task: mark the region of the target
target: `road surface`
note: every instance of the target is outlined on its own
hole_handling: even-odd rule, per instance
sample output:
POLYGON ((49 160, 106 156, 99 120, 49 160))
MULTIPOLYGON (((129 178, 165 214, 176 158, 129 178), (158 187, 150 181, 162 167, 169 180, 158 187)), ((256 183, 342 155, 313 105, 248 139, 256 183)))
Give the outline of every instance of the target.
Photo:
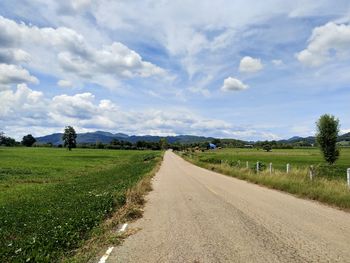
POLYGON ((107 262, 199 262, 338 262, 350 262, 350 214, 315 202, 296 198, 296 197, 212 172, 195 166, 185 161, 168 150, 165 155, 163 163, 153 182, 154 190, 149 194, 143 218, 130 225, 131 228, 141 228, 137 233, 127 238, 123 244, 113 250, 107 262))

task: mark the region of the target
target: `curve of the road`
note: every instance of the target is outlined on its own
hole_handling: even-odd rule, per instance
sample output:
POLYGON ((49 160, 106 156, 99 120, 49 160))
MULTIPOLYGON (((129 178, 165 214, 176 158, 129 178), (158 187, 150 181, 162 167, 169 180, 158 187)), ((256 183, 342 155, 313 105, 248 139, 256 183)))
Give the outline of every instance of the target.
POLYGON ((297 198, 296 197, 212 172, 190 164, 171 152, 167 151, 160 169, 153 181, 153 191, 148 195, 143 218, 130 225, 131 228, 140 228, 137 233, 127 238, 123 244, 115 248, 107 262, 243 262, 350 262, 350 214, 318 203, 297 198))

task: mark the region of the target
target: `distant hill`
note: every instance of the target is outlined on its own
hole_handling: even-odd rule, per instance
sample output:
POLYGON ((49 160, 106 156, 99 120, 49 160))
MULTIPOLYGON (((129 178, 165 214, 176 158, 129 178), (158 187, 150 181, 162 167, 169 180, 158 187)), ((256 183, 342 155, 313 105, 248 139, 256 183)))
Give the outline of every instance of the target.
MULTIPOLYGON (((285 143, 291 143, 302 142, 306 142, 311 144, 315 144, 316 140, 316 138, 315 136, 311 136, 305 137, 294 136, 286 140, 281 140, 278 142, 285 143)), ((339 136, 337 140, 338 142, 342 142, 346 141, 346 142, 350 141, 350 132, 339 136)))
POLYGON ((350 132, 345 134, 344 134, 340 136, 339 135, 338 141, 350 141, 350 132))
POLYGON ((286 140, 280 140, 277 142, 283 143, 287 143, 291 144, 299 142, 304 142, 312 144, 314 144, 316 140, 315 136, 303 137, 297 136, 293 136, 295 137, 292 137, 286 140))
MULTIPOLYGON (((126 134, 120 133, 116 133, 114 134, 110 132, 101 131, 92 132, 82 133, 77 134, 77 143, 93 143, 100 142, 106 144, 110 143, 114 139, 126 141, 133 143, 136 143, 137 141, 158 142, 162 138, 166 138, 169 143, 175 143, 177 142, 182 144, 193 143, 208 142, 213 140, 216 138, 209 137, 189 135, 167 136, 165 137, 148 135, 142 136, 134 135, 130 136, 126 134)), ((62 144, 62 133, 56 133, 44 136, 36 138, 37 142, 43 144, 47 143, 51 143, 55 145, 62 144)), ((315 136, 303 137, 295 136, 285 140, 279 140, 278 142, 282 143, 291 144, 301 142, 305 142, 311 144, 315 144, 316 139, 315 136)), ((338 142, 350 142, 350 132, 338 137, 338 142)), ((225 139, 222 141, 228 141, 233 140, 237 145, 237 141, 238 142, 243 145, 248 142, 238 140, 230 139, 225 139)), ((248 143, 254 144, 254 142, 250 142, 248 143)))
MULTIPOLYGON (((166 138, 170 144, 176 142, 184 144, 191 143, 206 142, 211 141, 215 138, 209 137, 197 136, 189 135, 167 136, 166 137, 146 135, 144 136, 140 136, 134 135, 130 136, 122 133, 118 133, 114 134, 109 132, 99 131, 95 131, 97 132, 93 132, 81 133, 77 134, 77 143, 93 143, 100 142, 106 144, 110 143, 114 139, 126 141, 133 143, 136 143, 137 141, 158 142, 162 138, 166 138)), ((53 134, 44 136, 36 138, 37 142, 42 144, 51 143, 54 145, 58 145, 63 143, 62 138, 63 133, 55 133, 53 134)))

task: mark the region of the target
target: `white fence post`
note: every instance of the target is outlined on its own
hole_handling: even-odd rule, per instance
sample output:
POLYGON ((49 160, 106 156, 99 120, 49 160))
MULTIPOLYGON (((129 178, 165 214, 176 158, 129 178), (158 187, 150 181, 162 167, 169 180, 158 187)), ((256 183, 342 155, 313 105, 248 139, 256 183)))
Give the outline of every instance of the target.
POLYGON ((256 164, 256 170, 258 174, 259 171, 259 160, 256 164))
POLYGON ((270 174, 272 174, 272 162, 271 164, 270 162, 269 167, 270 174))
POLYGON ((310 181, 311 180, 313 180, 314 174, 314 169, 313 165, 310 165, 309 172, 310 181))
POLYGON ((286 172, 289 173, 290 169, 290 164, 288 163, 286 167, 286 172))
POLYGON ((349 189, 350 187, 350 168, 348 168, 347 171, 347 182, 349 189))
POLYGON ((249 163, 250 162, 246 161, 246 166, 247 170, 249 167, 249 163))

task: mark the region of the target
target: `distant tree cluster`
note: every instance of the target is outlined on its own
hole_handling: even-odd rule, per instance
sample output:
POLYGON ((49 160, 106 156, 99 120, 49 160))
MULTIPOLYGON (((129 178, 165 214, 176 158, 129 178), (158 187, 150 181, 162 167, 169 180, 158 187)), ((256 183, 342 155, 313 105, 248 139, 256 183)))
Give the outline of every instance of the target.
POLYGON ((135 142, 137 143, 132 143, 128 141, 118 140, 119 139, 114 139, 109 143, 104 143, 100 142, 92 143, 85 143, 77 144, 78 149, 79 148, 84 148, 105 149, 126 150, 164 150, 171 146, 173 146, 168 144, 168 142, 164 139, 159 140, 161 141, 156 142, 140 141, 135 142))
MULTIPOLYGON (((266 151, 270 151, 273 149, 292 149, 292 148, 300 146, 300 145, 295 143, 291 143, 279 142, 274 140, 270 141, 266 140, 264 141, 260 141, 256 142, 253 144, 255 148, 260 148, 266 151)), ((313 146, 310 144, 306 144, 308 145, 303 145, 306 146, 313 146)))
POLYGON ((6 135, 2 132, 0 132, 0 146, 4 146, 11 147, 18 145, 18 144, 15 139, 14 139, 10 137, 4 136, 6 135))

